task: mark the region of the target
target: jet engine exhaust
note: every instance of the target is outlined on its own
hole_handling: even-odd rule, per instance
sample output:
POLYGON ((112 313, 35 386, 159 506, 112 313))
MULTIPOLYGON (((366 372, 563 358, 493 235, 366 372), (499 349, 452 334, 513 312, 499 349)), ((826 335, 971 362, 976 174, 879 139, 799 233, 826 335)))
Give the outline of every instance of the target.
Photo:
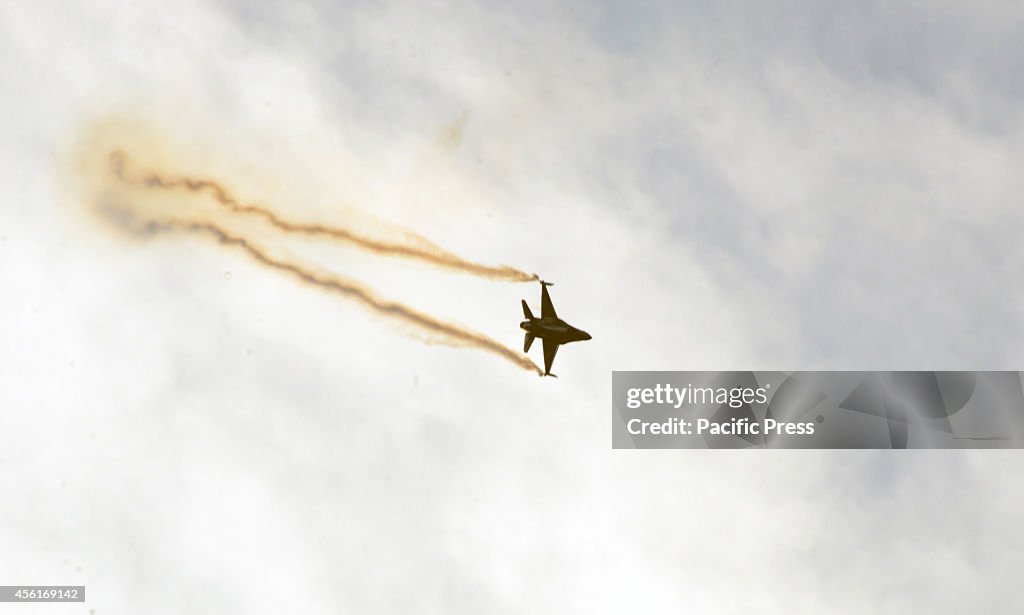
POLYGON ((521 368, 542 375, 541 369, 527 357, 483 334, 430 316, 401 303, 380 298, 367 288, 354 281, 332 274, 316 271, 308 267, 271 256, 267 251, 243 236, 233 234, 212 222, 197 220, 182 220, 171 218, 162 221, 137 219, 130 209, 108 203, 101 207, 101 214, 121 229, 139 236, 153 236, 170 233, 201 234, 211 237, 221 244, 238 248, 260 264, 289 275, 301 282, 354 300, 374 312, 409 324, 427 333, 438 335, 444 342, 454 346, 477 348, 503 358, 521 368))
POLYGON ((178 190, 208 194, 217 203, 234 213, 260 217, 282 232, 313 237, 320 237, 351 244, 371 253, 409 259, 440 267, 489 279, 516 282, 528 282, 538 280, 536 274, 530 274, 509 266, 492 266, 469 261, 441 249, 420 236, 411 234, 419 245, 409 245, 378 240, 343 227, 295 222, 282 217, 263 205, 241 202, 220 183, 211 179, 191 177, 177 177, 149 172, 133 177, 127 171, 128 160, 124 151, 116 150, 109 155, 110 169, 119 180, 128 185, 171 191, 178 190))
MULTIPOLYGON (((247 186, 249 179, 220 143, 202 144, 204 129, 180 131, 195 136, 187 141, 178 140, 172 130, 161 129, 161 122, 142 122, 117 113, 90 121, 69 143, 66 185, 68 203, 84 209, 85 221, 98 223, 101 230, 112 230, 122 239, 147 239, 159 236, 201 236, 241 252, 260 265, 286 275, 303 284, 344 297, 372 313, 407 326, 419 341, 479 349, 539 375, 543 372, 528 356, 474 329, 430 315, 395 299, 382 297, 361 282, 330 271, 292 253, 290 242, 308 244, 312 240, 347 247, 371 256, 391 257, 496 281, 519 282, 533 281, 538 277, 509 266, 480 264, 442 249, 416 233, 384 223, 378 233, 366 229, 377 228, 355 210, 340 223, 300 222, 300 206, 311 198, 315 203, 320 194, 294 192, 295 183, 286 191, 276 194, 277 199, 293 196, 296 202, 282 208, 271 208, 262 203, 245 202, 228 188, 233 179, 247 186), (181 168, 192 168, 191 172, 175 172, 181 168)), ((256 188, 267 185, 257 174, 256 188)))

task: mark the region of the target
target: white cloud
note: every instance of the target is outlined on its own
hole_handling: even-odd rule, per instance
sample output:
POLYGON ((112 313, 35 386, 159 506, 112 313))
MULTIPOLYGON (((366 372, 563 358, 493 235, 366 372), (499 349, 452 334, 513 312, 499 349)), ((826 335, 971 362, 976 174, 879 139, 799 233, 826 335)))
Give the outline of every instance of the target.
MULTIPOLYGON (((635 12, 612 5, 268 4, 42 3, 6 6, 0 13, 0 202, 0 283, 7 291, 5 345, 0 348, 0 489, 12 494, 0 511, 0 537, 14 556, 0 558, 0 580, 85 583, 97 613, 126 610, 445 612, 599 611, 927 612, 1007 609, 1021 545, 1013 528, 1023 503, 1011 490, 1016 456, 976 453, 697 453, 610 450, 608 383, 610 369, 1019 367, 1021 336, 1014 264, 1019 261, 1021 125, 1016 6, 872 5, 837 13, 793 3, 786 10, 658 7, 635 12), (66 144, 89 114, 126 106, 179 124, 177 138, 251 183, 240 187, 304 217, 338 215, 340 203, 413 228, 460 254, 535 270, 558 283, 552 291, 561 314, 594 334, 594 340, 559 352, 558 381, 538 380, 480 352, 422 345, 353 305, 301 287, 202 240, 123 245, 82 224, 60 190, 66 144), (457 148, 438 137, 459 120, 465 124, 457 148)), ((330 263, 379 289, 518 346, 518 298, 537 303, 533 287, 505 286, 338 253, 330 263)))

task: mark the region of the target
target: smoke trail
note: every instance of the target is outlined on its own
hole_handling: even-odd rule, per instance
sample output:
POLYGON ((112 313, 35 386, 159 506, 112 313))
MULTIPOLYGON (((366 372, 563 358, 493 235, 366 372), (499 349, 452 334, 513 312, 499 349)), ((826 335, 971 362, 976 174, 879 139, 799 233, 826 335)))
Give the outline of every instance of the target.
POLYGON ((540 368, 527 357, 480 333, 436 319, 405 305, 377 297, 372 292, 356 283, 338 276, 315 272, 300 265, 275 258, 246 238, 233 234, 210 222, 169 219, 165 221, 139 221, 130 210, 106 203, 102 208, 101 213, 122 228, 138 235, 155 235, 171 232, 210 235, 222 244, 239 248, 261 264, 288 274, 307 284, 354 299, 373 311, 402 321, 430 333, 438 334, 456 345, 481 349, 505 359, 521 368, 542 375, 540 368))
POLYGON ((223 185, 211 179, 167 176, 155 173, 147 173, 138 178, 131 177, 126 172, 127 157, 121 150, 115 150, 109 155, 110 168, 119 180, 129 185, 156 189, 171 190, 183 189, 192 192, 209 194, 219 204, 236 213, 261 217, 275 227, 284 232, 316 237, 324 237, 343 242, 347 242, 372 253, 406 258, 491 279, 518 282, 536 281, 540 278, 535 274, 530 274, 509 266, 491 266, 465 260, 432 244, 419 236, 412 235, 423 244, 415 246, 377 240, 345 228, 315 224, 298 223, 282 218, 271 210, 261 205, 240 203, 223 185))

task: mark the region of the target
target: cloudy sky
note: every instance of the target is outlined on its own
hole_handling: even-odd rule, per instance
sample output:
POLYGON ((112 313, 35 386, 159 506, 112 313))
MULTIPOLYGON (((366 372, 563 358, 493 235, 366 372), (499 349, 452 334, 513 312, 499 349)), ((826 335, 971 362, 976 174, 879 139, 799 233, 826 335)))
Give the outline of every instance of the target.
MULTIPOLYGON (((1024 9, 1016 2, 733 3, 367 2, 42 2, 0 5, 0 314, 5 322, 0 361, 0 584, 85 584, 94 613, 694 612, 973 612, 1012 609, 1023 546, 1020 454, 988 452, 611 451, 610 372, 616 369, 1020 369, 1024 362, 1019 271, 1024 185, 1024 9), (549 278, 558 312, 595 338, 560 351, 553 379, 539 379, 481 351, 426 344, 399 325, 247 261, 243 254, 197 237, 125 241, 89 223, 68 184, 70 159, 94 119, 114 112, 149 121, 194 155, 191 172, 230 172, 238 189, 297 218, 334 220, 350 211, 408 229, 473 260, 511 265, 549 278)), ((518 348, 521 297, 538 304, 536 286, 488 281, 349 252, 320 250, 309 257, 380 292, 518 348)))

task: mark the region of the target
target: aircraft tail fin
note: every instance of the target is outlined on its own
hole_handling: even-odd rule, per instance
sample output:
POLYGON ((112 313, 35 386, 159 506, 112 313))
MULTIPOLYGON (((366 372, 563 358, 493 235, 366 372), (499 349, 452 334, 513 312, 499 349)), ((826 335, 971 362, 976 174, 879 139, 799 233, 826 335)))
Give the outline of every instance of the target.
POLYGON ((527 319, 531 320, 535 319, 533 315, 525 300, 521 300, 524 315, 527 319))
POLYGON ((524 353, 528 353, 531 346, 535 338, 534 333, 526 332, 524 340, 524 353))

